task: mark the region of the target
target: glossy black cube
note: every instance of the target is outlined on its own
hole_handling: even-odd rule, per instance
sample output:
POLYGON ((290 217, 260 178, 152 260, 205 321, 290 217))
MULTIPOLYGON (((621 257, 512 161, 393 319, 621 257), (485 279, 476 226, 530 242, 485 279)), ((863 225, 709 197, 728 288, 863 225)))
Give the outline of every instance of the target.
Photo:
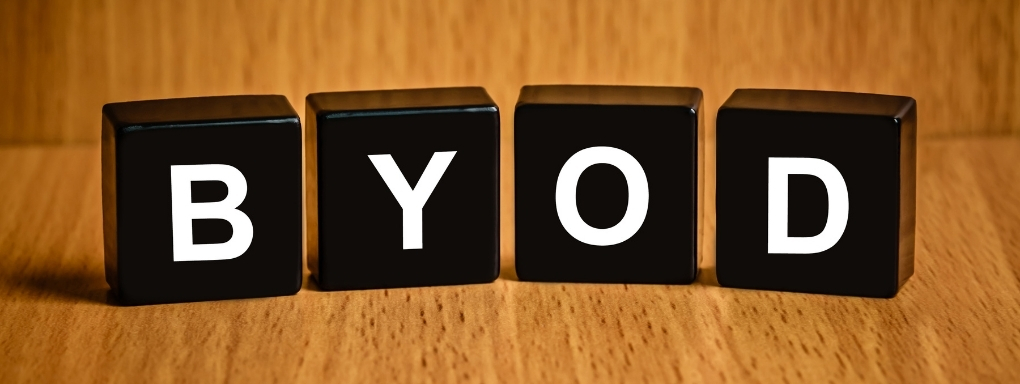
POLYGON ((107 280, 121 303, 129 305, 293 295, 300 289, 302 280, 302 215, 301 130, 298 116, 284 96, 269 95, 208 97, 111 103, 103 106, 102 153, 103 229, 107 280))
POLYGON ((815 91, 741 89, 734 92, 717 113, 717 274, 721 286, 871 297, 893 297, 913 272, 915 203, 916 102, 910 97, 815 91))
POLYGON ((321 290, 342 290, 483 283, 494 281, 499 272, 499 116, 497 107, 482 87, 319 93, 307 96, 306 120, 308 264, 321 290), (409 196, 419 194, 416 205, 409 196))
POLYGON ((553 86, 527 86, 522 89, 515 113, 515 184, 516 270, 520 280, 555 282, 689 284, 697 276, 701 213, 699 201, 703 186, 701 152, 703 137, 699 111, 703 93, 697 88, 662 87, 557 85, 553 86))

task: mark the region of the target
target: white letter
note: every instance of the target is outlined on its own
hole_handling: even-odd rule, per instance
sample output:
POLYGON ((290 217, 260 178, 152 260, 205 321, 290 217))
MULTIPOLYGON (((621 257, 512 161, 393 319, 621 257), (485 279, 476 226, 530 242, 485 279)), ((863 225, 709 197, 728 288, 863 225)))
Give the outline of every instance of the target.
POLYGON ((396 199, 403 210, 403 249, 422 249, 422 209, 457 151, 435 152, 413 191, 392 158, 390 154, 376 155, 367 155, 396 199))
POLYGON ((836 244, 843 234, 847 224, 849 207, 847 186, 839 171, 830 163, 824 160, 812 158, 770 158, 768 176, 768 254, 811 254, 823 252, 836 244), (824 182, 828 195, 828 214, 826 226, 818 235, 811 237, 788 237, 788 178, 789 174, 800 174, 816 176, 824 182))
POLYGON ((203 165, 171 165, 171 199, 174 261, 206 261, 234 259, 247 251, 253 239, 253 229, 252 222, 246 214, 236 209, 243 201, 247 192, 247 183, 242 173, 233 166, 219 164, 207 164, 203 165), (233 227, 233 235, 227 242, 216 244, 193 244, 192 227, 192 219, 224 219, 233 227), (215 181, 226 183, 228 193, 224 200, 217 202, 192 203, 191 181, 215 181))
POLYGON ((599 246, 607 246, 622 243, 631 237, 640 229, 646 216, 649 198, 648 183, 643 169, 636 159, 623 150, 610 147, 590 147, 577 152, 567 160, 558 176, 555 192, 556 209, 561 224, 568 233, 576 239, 587 244, 599 246), (579 178, 583 171, 595 164, 607 164, 617 167, 625 176, 628 188, 628 202, 627 209, 621 221, 611 228, 603 229, 593 228, 583 221, 578 212, 576 202, 576 189, 579 178))

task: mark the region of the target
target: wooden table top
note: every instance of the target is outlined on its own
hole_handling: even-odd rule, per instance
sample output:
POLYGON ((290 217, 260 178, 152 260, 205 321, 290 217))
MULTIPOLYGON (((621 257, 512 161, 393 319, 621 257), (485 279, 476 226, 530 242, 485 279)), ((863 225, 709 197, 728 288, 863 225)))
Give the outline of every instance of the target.
MULTIPOLYGON (((511 241, 504 246, 503 275, 493 284, 347 292, 321 292, 308 282, 296 296, 258 299, 131 307, 117 306, 103 278, 99 145, 39 146, 0 146, 0 381, 173 381, 292 382, 345 381, 376 382, 689 382, 1020 382, 1020 137, 921 140, 918 149, 916 273, 894 299, 871 299, 721 288, 715 284, 713 246, 706 248, 699 282, 688 286, 568 284, 542 284, 515 281, 511 241)), ((714 239, 714 215, 706 216, 706 238, 714 239)))

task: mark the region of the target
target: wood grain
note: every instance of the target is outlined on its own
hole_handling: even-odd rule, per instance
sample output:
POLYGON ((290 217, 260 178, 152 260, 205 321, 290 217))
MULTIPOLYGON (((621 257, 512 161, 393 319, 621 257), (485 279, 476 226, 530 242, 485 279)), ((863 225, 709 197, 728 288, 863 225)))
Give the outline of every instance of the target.
MULTIPOLYGON (((166 381, 633 382, 746 381, 769 382, 1020 382, 1020 169, 1020 138, 931 139, 954 135, 1020 133, 1020 2, 1009 1, 926 0, 817 2, 789 0, 739 1, 441 1, 78 1, 0 1, 0 381, 166 381), (322 293, 310 284, 295 297, 126 308, 114 306, 103 277, 98 142, 101 104, 114 101, 221 94, 284 93, 300 112, 309 92, 460 85, 484 85, 503 109, 503 277, 491 285, 322 293), (717 108, 736 87, 825 89, 910 95, 919 101, 917 271, 896 299, 880 300, 726 289, 715 286, 713 244, 708 241, 698 285, 658 286, 520 283, 514 279, 512 229, 512 106, 522 85, 545 83, 584 83, 700 86, 705 92, 706 123, 711 134, 717 108)), ((706 240, 714 237, 714 214, 706 214, 706 240)), ((711 182, 705 204, 714 204, 711 182)))
MULTIPOLYGON (((503 247, 503 276, 493 284, 347 292, 320 292, 310 283, 294 297, 119 308, 110 296, 103 275, 99 148, 96 144, 0 146, 0 381, 9 382, 337 382, 810 382, 1020 383, 1020 193, 1020 138, 921 139, 919 147, 916 272, 896 298, 887 300, 729 289, 715 286, 713 241, 708 244, 698 283, 686 286, 524 283, 514 280, 512 248, 503 247)), ((708 172, 707 206, 714 206, 713 172, 708 172)), ((714 239, 714 216, 708 209, 705 239, 714 239)), ((714 159, 714 144, 708 143, 707 159, 714 159)))
POLYGON ((114 101, 206 95, 257 93, 284 93, 300 112, 308 92, 463 85, 484 85, 504 111, 503 126, 512 129, 511 110, 522 85, 548 83, 594 83, 698 86, 705 91, 708 127, 713 127, 715 110, 736 87, 763 87, 841 90, 908 95, 919 100, 920 137, 949 134, 1020 132, 1020 2, 1007 0, 711 1, 559 1, 525 0, 471 1, 255 0, 251 1, 15 0, 0 2, 0 143, 61 142, 98 142, 101 104, 114 101))

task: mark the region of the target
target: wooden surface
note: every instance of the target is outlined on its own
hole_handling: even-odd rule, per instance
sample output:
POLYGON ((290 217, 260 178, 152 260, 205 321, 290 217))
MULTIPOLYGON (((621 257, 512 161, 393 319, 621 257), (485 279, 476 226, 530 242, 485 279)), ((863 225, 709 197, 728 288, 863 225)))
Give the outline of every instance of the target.
MULTIPOLYGON (((719 1, 311 1, 140 1, 0 0, 0 382, 55 381, 162 381, 305 382, 328 381, 689 382, 1020 382, 1020 167, 1020 138, 952 138, 948 136, 1020 133, 1020 2, 1003 0, 719 1), (319 292, 310 284, 294 297, 124 308, 110 299, 103 275, 98 146, 101 105, 113 101, 222 94, 273 93, 286 95, 300 112, 309 92, 460 85, 484 85, 503 111, 503 276, 491 285, 350 292, 319 292), (706 248, 699 283, 689 286, 536 284, 514 281, 512 229, 512 107, 523 84, 580 83, 699 86, 705 92, 706 123, 711 137, 717 107, 738 87, 822 89, 910 95, 919 101, 917 271, 896 299, 881 300, 725 289, 715 286, 713 247, 706 248)), ((714 236, 714 215, 708 214, 706 238, 714 236)))
MULTIPOLYGON (((557 284, 524 283, 514 280, 512 248, 505 246, 501 277, 493 284, 348 292, 319 292, 310 284, 293 297, 134 307, 115 306, 103 277, 99 152, 96 144, 66 145, 0 146, 0 382, 138 382, 161 381, 300 382, 671 382, 829 382, 1020 383, 1020 167, 1020 138, 992 138, 922 139, 918 148, 916 272, 895 299, 870 299, 718 288, 715 284, 713 246, 709 240, 698 283, 688 286, 557 284)), ((714 239, 714 214, 706 215, 706 239, 714 239)), ((709 172, 708 206, 713 204, 713 172, 709 172)))
POLYGON ((1007 0, 703 1, 641 1, 451 0, 447 1, 281 0, 224 1, 76 0, 0 0, 0 143, 59 142, 98 142, 101 106, 106 102, 171 97, 249 93, 285 94, 299 111, 304 111, 304 98, 309 92, 438 86, 477 85, 486 87, 503 110, 503 127, 511 129, 510 113, 522 85, 547 83, 586 83, 697 86, 705 91, 706 124, 713 127, 716 109, 737 87, 771 87, 873 92, 912 96, 918 100, 919 135, 1020 132, 1020 2, 1007 0))

